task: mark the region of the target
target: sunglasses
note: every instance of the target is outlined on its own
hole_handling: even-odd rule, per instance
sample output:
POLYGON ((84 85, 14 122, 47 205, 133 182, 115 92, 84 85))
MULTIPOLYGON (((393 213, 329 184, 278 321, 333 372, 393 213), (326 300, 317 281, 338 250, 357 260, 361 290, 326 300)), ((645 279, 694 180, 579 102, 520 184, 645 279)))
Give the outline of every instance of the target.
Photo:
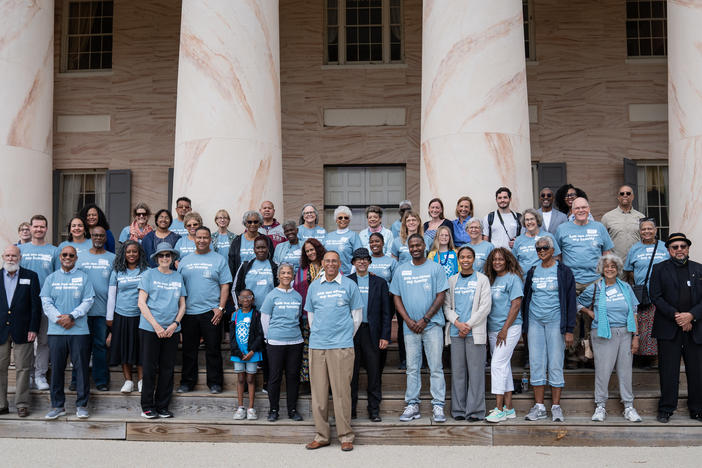
POLYGON ((623 191, 618 193, 620 194, 618 195, 623 196, 631 196, 632 194, 632 192, 628 191, 623 191))
POLYGON ((249 300, 253 299, 253 296, 249 295, 240 295, 239 298, 239 300, 249 300))
POLYGON ((669 249, 676 251, 679 250, 684 250, 688 248, 689 247, 685 244, 673 244, 675 245, 670 245, 669 249))
POLYGON ((143 212, 137 212, 136 215, 138 217, 146 217, 148 216, 147 213, 143 212))
POLYGON ((247 219, 246 224, 252 225, 254 224, 258 224, 261 223, 257 220, 248 220, 247 219))
POLYGON ((540 198, 552 198, 553 196, 553 194, 551 193, 542 193, 544 194, 540 194, 540 198))
POLYGON ((70 253, 62 253, 61 256, 63 258, 72 258, 76 257, 76 254, 70 253))
POLYGON ((348 220, 351 219, 347 216, 338 216, 337 219, 340 220, 348 220))
POLYGON ((535 247, 536 252, 539 252, 546 251, 550 250, 550 247, 546 246, 539 246, 535 247))
POLYGON ((200 224, 189 224, 184 227, 188 228, 196 228, 200 227, 200 224))
POLYGON ((157 255, 157 258, 171 258, 171 253, 161 253, 157 255))

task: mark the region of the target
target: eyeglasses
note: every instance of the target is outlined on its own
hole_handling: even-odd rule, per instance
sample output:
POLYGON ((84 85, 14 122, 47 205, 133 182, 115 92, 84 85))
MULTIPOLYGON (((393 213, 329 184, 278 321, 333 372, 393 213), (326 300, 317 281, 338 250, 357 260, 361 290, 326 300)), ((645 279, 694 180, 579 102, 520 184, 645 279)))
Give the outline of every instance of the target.
POLYGON ((314 215, 316 214, 313 212, 305 212, 304 211, 303 216, 314 215))
POLYGON ((347 216, 338 216, 337 219, 340 220, 348 220, 351 219, 347 216))
POLYGON ((239 300, 249 300, 253 299, 253 296, 249 295, 240 295, 239 298, 239 300))
POLYGON ((246 224, 252 225, 254 224, 258 224, 261 222, 257 220, 248 220, 247 219, 246 224))
POLYGON ((550 250, 550 247, 546 246, 536 246, 535 248, 536 252, 539 252, 546 251, 550 250))
POLYGON ((228 220, 231 218, 224 216, 218 216, 214 219, 219 220, 228 220))
POLYGON ((618 193, 620 194, 618 195, 623 196, 631 196, 632 194, 632 192, 628 191, 623 191, 618 193))
POLYGON ((72 258, 76 257, 76 254, 70 253, 61 253, 61 257, 64 258, 72 258))
POLYGON ((146 217, 149 215, 145 212, 137 212, 136 215, 136 217, 146 217))
POLYGON ((689 247, 685 244, 672 244, 674 245, 670 245, 669 249, 676 251, 679 250, 684 250, 688 248, 689 247))
POLYGON ((184 227, 188 228, 196 228, 200 227, 200 224, 189 224, 184 227))
POLYGON ((157 258, 171 258, 171 253, 161 253, 157 255, 157 258))
POLYGON ((542 193, 541 195, 540 193, 540 198, 552 198, 553 196, 553 194, 551 193, 542 193))

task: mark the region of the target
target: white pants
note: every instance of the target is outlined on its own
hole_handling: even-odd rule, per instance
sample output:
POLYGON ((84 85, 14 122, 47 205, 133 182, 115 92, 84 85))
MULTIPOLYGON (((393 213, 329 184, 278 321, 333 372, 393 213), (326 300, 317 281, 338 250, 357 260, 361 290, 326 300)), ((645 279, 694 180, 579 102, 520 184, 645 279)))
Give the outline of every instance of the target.
POLYGON ((512 392, 514 388, 511 366, 511 360, 513 352, 519 340, 522 333, 522 324, 513 325, 508 329, 506 341, 496 348, 497 332, 489 332, 488 337, 492 356, 491 365, 491 394, 502 395, 506 392, 512 392))

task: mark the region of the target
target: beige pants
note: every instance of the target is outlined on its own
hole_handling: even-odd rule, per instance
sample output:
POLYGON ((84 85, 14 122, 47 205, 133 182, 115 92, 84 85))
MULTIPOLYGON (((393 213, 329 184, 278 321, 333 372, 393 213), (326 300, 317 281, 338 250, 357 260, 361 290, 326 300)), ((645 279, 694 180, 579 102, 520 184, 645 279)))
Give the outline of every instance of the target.
POLYGON ((351 396, 350 385, 353 373, 354 357, 354 347, 349 348, 331 349, 309 349, 309 363, 312 404, 312 411, 316 430, 315 441, 322 443, 329 443, 331 436, 328 414, 329 404, 329 384, 331 386, 337 432, 340 442, 353 442, 354 436, 350 423, 351 419, 351 396))
POLYGON ((16 382, 15 405, 17 408, 24 407, 28 407, 30 403, 30 378, 34 357, 34 343, 17 344, 12 342, 10 335, 4 344, 0 345, 0 408, 7 408, 8 368, 10 363, 11 349, 14 349, 14 355, 16 371, 16 382))

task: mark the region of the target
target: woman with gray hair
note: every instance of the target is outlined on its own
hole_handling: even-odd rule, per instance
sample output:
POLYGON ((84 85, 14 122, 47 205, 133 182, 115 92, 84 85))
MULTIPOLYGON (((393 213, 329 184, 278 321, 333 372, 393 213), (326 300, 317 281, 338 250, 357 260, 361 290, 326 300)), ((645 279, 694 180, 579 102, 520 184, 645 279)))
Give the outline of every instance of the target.
POLYGON ((299 239, 298 234, 298 227, 297 222, 290 220, 284 222, 281 226, 287 241, 278 244, 275 248, 273 257, 273 261, 279 266, 283 263, 288 263, 292 265, 294 269, 293 271, 294 275, 298 271, 301 255, 302 243, 299 239))
POLYGON ((327 233, 325 229, 318 225, 319 215, 318 211, 313 204, 305 204, 301 212, 300 220, 300 224, 298 228, 298 236, 303 243, 310 238, 314 238, 320 241, 320 243, 324 244, 325 238, 327 233))
POLYGON ((469 244, 475 253, 475 260, 473 266, 474 270, 484 273, 485 271, 484 267, 487 257, 494 248, 494 246, 491 242, 483 240, 482 234, 483 230, 482 222, 479 218, 474 217, 467 223, 466 230, 471 240, 470 240, 469 244))
MULTIPOLYGON (((242 263, 251 260, 255 257, 254 250, 254 241, 259 235, 259 229, 263 221, 262 215, 258 211, 250 210, 244 213, 242 217, 242 224, 245 229, 244 233, 236 237, 231 243, 228 255, 228 261, 230 270, 233 278, 235 277, 242 263)), ((274 250, 272 241, 266 236, 268 240, 268 253, 267 258, 271 259, 273 255, 274 250)))
POLYGON ((639 335, 637 329, 637 310, 638 302, 630 285, 618 278, 623 268, 622 260, 618 256, 611 254, 605 254, 598 261, 597 272, 603 276, 588 286, 578 298, 578 307, 593 320, 591 337, 595 368, 595 398, 596 408, 592 417, 592 421, 604 421, 606 417, 605 405, 608 398, 608 386, 612 371, 615 367, 619 383, 620 397, 624 407, 624 418, 631 422, 640 422, 641 418, 633 405, 634 397, 632 387, 632 356, 639 348, 639 335))
POLYGON ((346 206, 338 206, 334 212, 334 216, 337 226, 337 230, 332 232, 327 232, 323 245, 327 251, 335 251, 340 255, 341 266, 340 270, 343 275, 350 275, 352 267, 351 262, 352 255, 354 250, 362 247, 361 241, 357 233, 349 229, 352 213, 350 208, 346 206))
POLYGON ((530 208, 524 211, 521 221, 522 226, 526 229, 515 239, 512 251, 524 272, 529 271, 532 267, 537 265, 541 262, 535 248, 536 241, 542 237, 550 237, 553 241, 554 257, 560 256, 561 252, 558 244, 550 233, 542 229, 543 222, 541 214, 536 210, 530 208))

